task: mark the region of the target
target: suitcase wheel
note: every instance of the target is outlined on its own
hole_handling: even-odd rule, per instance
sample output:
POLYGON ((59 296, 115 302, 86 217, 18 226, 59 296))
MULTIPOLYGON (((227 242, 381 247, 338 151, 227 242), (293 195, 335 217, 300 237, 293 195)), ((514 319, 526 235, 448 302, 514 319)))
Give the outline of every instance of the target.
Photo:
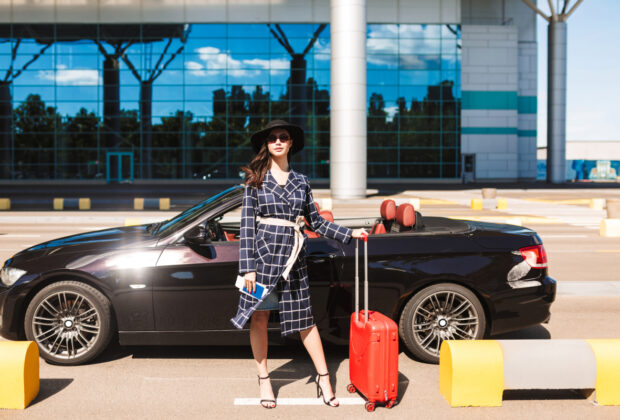
POLYGON ((372 402, 367 402, 366 401, 365 406, 366 411, 371 412, 373 412, 375 409, 375 404, 372 402))
POLYGON ((353 384, 349 384, 347 387, 347 391, 350 393, 355 393, 356 391, 356 389, 354 385, 353 384))
POLYGON ((385 406, 387 408, 392 408, 396 403, 396 401, 395 400, 391 400, 387 402, 385 406))

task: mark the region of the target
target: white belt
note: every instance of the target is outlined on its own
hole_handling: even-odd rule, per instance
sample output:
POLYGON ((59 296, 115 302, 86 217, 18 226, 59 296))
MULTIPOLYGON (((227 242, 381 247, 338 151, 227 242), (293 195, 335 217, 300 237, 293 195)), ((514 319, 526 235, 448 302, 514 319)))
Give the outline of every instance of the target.
POLYGON ((296 221, 292 222, 287 220, 273 217, 260 218, 256 219, 258 223, 270 225, 294 227, 294 244, 288 259, 287 259, 282 277, 286 280, 301 250, 304 241, 304 237, 300 229, 304 222, 304 216, 297 216, 296 221))

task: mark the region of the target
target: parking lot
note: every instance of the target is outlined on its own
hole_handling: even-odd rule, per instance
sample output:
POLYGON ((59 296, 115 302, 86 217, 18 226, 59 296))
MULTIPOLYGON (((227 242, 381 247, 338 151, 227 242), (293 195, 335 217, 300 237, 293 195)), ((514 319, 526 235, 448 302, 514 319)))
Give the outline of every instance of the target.
MULTIPOLYGON (((42 418, 57 417, 81 419, 89 417, 110 418, 238 418, 251 417, 290 418, 355 418, 366 415, 381 418, 533 418, 620 418, 620 407, 599 407, 576 391, 548 392, 510 392, 505 394, 502 408, 451 408, 439 393, 438 367, 413 361, 406 352, 401 352, 399 360, 400 383, 399 404, 390 410, 379 407, 374 413, 365 413, 361 398, 347 393, 348 375, 348 348, 328 346, 326 352, 333 383, 342 406, 337 409, 326 407, 316 399, 311 360, 301 346, 272 348, 270 352, 270 368, 279 406, 270 412, 258 406, 258 391, 254 364, 249 347, 121 347, 113 344, 100 359, 89 365, 69 368, 50 365, 41 361, 41 392, 31 406, 23 411, 0 410, 0 418, 42 418)), ((421 199, 421 214, 501 222, 517 222, 538 231, 548 253, 550 274, 558 280, 558 297, 553 306, 550 323, 497 337, 505 339, 620 338, 620 279, 617 273, 620 239, 599 237, 598 225, 604 216, 604 211, 589 208, 585 199, 620 197, 620 191, 614 189, 578 190, 498 190, 498 195, 507 199, 508 209, 500 211, 488 207, 481 211, 470 210, 469 200, 480 197, 480 189, 453 191, 405 191, 393 196, 396 200, 421 199)), ((20 249, 60 236, 125 224, 126 218, 139 218, 142 223, 168 218, 176 213, 164 212, 14 212, 0 212, 0 260, 4 261, 20 249)), ((335 218, 379 215, 379 205, 383 197, 376 193, 365 200, 334 201, 335 218)), ((326 197, 327 191, 315 190, 316 198, 326 197)))

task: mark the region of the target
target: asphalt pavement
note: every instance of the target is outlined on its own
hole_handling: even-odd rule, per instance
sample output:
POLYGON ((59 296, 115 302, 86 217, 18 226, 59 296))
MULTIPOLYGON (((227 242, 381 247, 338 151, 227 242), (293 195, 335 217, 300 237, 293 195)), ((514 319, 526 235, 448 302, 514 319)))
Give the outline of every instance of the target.
MULTIPOLYGON (((347 394, 348 374, 348 351, 346 347, 327 346, 326 355, 336 392, 343 405, 337 409, 326 407, 316 399, 315 387, 311 381, 313 367, 302 345, 270 348, 269 364, 279 405, 275 410, 266 410, 258 406, 258 390, 254 365, 249 346, 229 347, 122 347, 112 344, 105 354, 90 365, 75 367, 54 366, 41 361, 41 392, 31 406, 22 411, 0 410, 0 418, 54 418, 73 419, 96 418, 168 418, 172 417, 220 419, 255 418, 358 418, 363 415, 378 418, 585 418, 620 418, 620 407, 601 407, 574 391, 507 392, 502 407, 493 408, 451 408, 439 393, 437 366, 417 362, 403 351, 399 358, 399 404, 390 410, 380 407, 373 413, 365 413, 360 397, 347 394)), ((542 239, 548 254, 550 274, 559 281, 558 297, 553 305, 551 323, 496 337, 504 339, 620 338, 620 278, 617 271, 620 248, 620 238, 601 238, 596 227, 605 213, 587 207, 586 198, 606 198, 606 189, 498 190, 498 196, 508 198, 508 209, 500 211, 488 207, 480 212, 469 209, 469 199, 480 197, 480 189, 401 191, 392 195, 371 190, 369 199, 334 201, 335 218, 377 216, 381 200, 389 196, 399 201, 420 198, 422 215, 443 216, 500 222, 518 222, 537 231, 542 239)), ((4 261, 20 249, 60 236, 121 225, 129 218, 145 223, 169 218, 177 212, 139 212, 50 212, 9 211, 0 213, 0 260, 4 261)), ((316 189, 316 198, 326 198, 329 191, 316 189)), ((608 196, 616 196, 617 190, 611 189, 608 196)))

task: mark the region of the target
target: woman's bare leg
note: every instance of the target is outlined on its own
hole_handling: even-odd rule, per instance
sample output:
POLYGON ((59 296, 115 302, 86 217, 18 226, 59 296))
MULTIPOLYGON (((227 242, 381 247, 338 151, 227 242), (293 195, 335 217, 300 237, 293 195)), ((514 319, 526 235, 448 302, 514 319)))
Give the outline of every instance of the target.
MULTIPOLYGON (((300 332, 301 338, 314 364, 317 373, 323 374, 328 372, 321 340, 317 327, 314 326, 306 330, 300 332)), ((324 392, 326 401, 331 399, 334 395, 333 393, 329 376, 323 376, 319 378, 319 383, 324 392)), ((332 403, 337 406, 338 400, 334 400, 332 403)))
MULTIPOLYGON (((270 311, 255 311, 251 317, 250 334, 250 339, 253 355, 257 365, 259 376, 264 377, 268 376, 267 359, 268 344, 267 327, 270 311)), ((260 380, 260 391, 261 399, 275 399, 271 385, 270 379, 260 380)), ((273 403, 264 403, 273 406, 273 403)))

